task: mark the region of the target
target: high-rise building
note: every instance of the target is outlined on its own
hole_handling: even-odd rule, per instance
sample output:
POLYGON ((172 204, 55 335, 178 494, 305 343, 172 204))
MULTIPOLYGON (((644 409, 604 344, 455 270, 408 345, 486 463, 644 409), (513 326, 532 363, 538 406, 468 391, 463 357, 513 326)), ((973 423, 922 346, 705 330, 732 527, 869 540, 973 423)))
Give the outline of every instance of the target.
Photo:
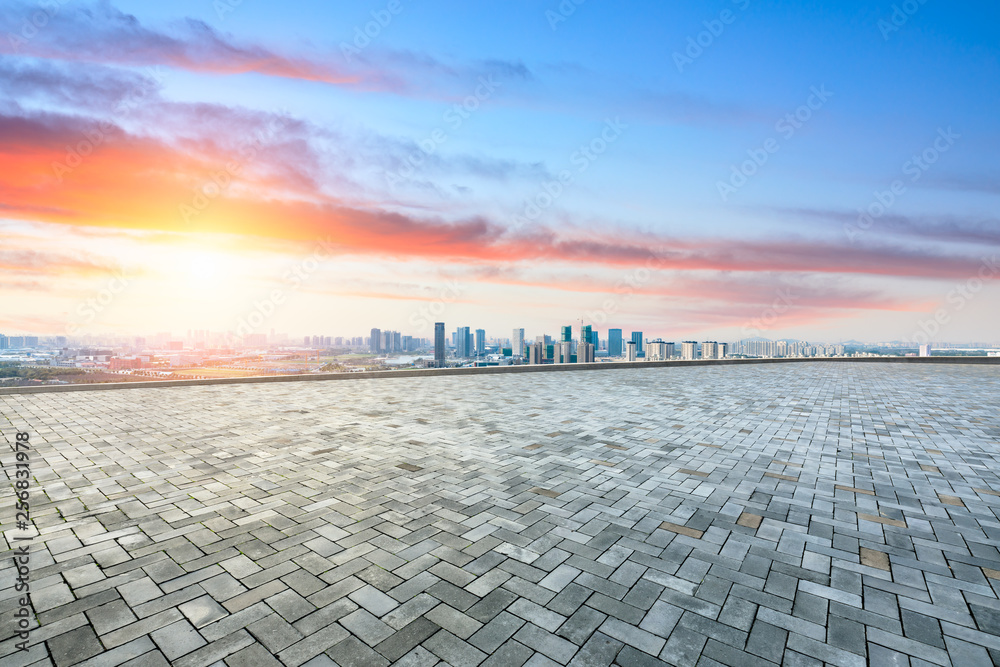
POLYGON ((24 336, 24 346, 27 348, 33 349, 38 347, 39 340, 37 336, 24 336))
POLYGON ((5 349, 9 349, 9 340, 6 335, 0 334, 0 350, 5 349))
POLYGON ((518 329, 514 329, 511 341, 512 345, 511 348, 513 358, 523 357, 524 343, 524 331, 523 327, 518 329))
POLYGON ((719 353, 717 358, 723 359, 728 356, 728 351, 729 343, 719 343, 719 353))
POLYGON ((697 353, 698 343, 694 341, 682 341, 681 359, 686 360, 692 360, 697 359, 697 353))
POLYGON ((475 353, 477 357, 485 356, 486 332, 482 329, 477 329, 475 332, 475 353))
POLYGON ((919 346, 919 357, 931 357, 931 348, 930 344, 923 344, 919 346))
POLYGON ((643 332, 632 332, 632 340, 636 345, 636 352, 637 356, 644 356, 645 349, 643 342, 643 332))
POLYGON ((370 334, 370 352, 377 354, 382 351, 382 335, 380 329, 376 328, 372 328, 370 334))
POLYGON ((570 363, 572 359, 572 341, 563 341, 558 344, 558 358, 556 363, 570 363))
POLYGON ((661 340, 655 340, 647 343, 646 350, 646 354, 645 358, 650 361, 664 361, 669 360, 673 357, 674 351, 674 343, 670 342, 665 342, 661 340))
POLYGON ((626 355, 626 360, 632 362, 637 360, 636 342, 634 340, 626 341, 626 346, 627 350, 626 355))
POLYGON ((579 329, 579 333, 578 340, 579 344, 590 343, 592 336, 592 325, 585 325, 581 323, 579 329))
POLYGON ((561 335, 560 342, 568 342, 572 341, 572 325, 561 326, 561 335))
POLYGON ((470 327, 459 327, 456 332, 456 356, 460 358, 467 358, 472 356, 472 337, 470 331, 470 327))
POLYGON ((608 357, 619 357, 623 355, 623 348, 622 329, 609 329, 608 336, 608 357))
POLYGON ((594 347, 595 352, 599 349, 600 345, 599 332, 595 330, 591 331, 590 342, 594 347))
POLYGON ((435 327, 434 352, 435 356, 435 366, 442 369, 445 365, 445 323, 441 322, 436 322, 435 327))
POLYGON ((719 344, 715 341, 706 341, 701 343, 701 359, 719 359, 719 344))
POLYGON ((593 344, 588 342, 581 342, 577 351, 577 363, 591 363, 595 361, 595 348, 593 344))
POLYGON ((544 353, 545 347, 544 342, 537 342, 528 345, 529 364, 538 365, 543 364, 544 353))

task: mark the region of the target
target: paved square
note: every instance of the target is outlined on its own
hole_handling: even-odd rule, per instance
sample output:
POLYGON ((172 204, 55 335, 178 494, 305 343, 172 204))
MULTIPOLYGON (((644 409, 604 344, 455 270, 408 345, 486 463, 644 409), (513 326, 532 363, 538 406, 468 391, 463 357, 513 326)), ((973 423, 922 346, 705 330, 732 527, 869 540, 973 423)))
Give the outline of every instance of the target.
MULTIPOLYGON (((1000 660, 1000 367, 817 362, 813 363, 455 376, 147 389, 0 396, 0 429, 9 444, 17 427, 33 435, 31 515, 40 533, 31 546, 31 591, 38 622, 27 653, 15 650, 16 570, 9 550, 0 564, 0 665, 133 665, 137 666, 372 665, 695 665, 990 665, 1000 660)), ((5 540, 13 539, 14 496, 9 484, 0 505, 5 540)), ((3 453, 5 470, 13 477, 12 446, 3 453)))

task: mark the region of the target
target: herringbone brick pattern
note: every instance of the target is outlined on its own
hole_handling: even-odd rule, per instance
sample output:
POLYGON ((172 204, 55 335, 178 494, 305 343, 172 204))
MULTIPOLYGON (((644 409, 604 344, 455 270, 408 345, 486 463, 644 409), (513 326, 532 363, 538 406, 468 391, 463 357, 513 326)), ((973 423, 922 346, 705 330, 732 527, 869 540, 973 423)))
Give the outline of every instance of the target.
MULTIPOLYGON (((13 647, 14 569, 8 553, 0 568, 0 665, 344 666, 365 665, 821 665, 989 665, 1000 658, 1000 413, 1000 381, 993 367, 817 364, 413 378, 0 396, 0 428, 9 443, 16 428, 30 430, 34 451, 32 590, 37 622, 27 654, 13 647)), ((11 490, 0 504, 0 518, 10 540, 15 501, 11 490)))

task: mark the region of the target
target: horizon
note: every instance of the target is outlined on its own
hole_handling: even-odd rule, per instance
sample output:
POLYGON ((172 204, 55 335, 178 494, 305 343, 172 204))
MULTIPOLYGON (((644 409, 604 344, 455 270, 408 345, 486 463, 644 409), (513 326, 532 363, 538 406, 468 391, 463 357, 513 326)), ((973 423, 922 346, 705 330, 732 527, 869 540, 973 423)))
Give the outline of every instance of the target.
POLYGON ((0 301, 0 334, 50 336, 135 336, 137 331, 237 330, 247 321, 252 331, 366 332, 374 325, 429 339, 436 320, 503 333, 523 326, 529 339, 578 322, 674 340, 774 340, 962 343, 998 338, 1000 220, 996 216, 1000 182, 995 157, 1000 147, 1000 6, 841 2, 835 8, 730 0, 676 7, 637 1, 627 11, 594 3, 483 3, 474 7, 420 6, 397 0, 334 8, 306 1, 293 16, 280 7, 222 0, 154 6, 133 1, 5 3, 0 23, 0 301))

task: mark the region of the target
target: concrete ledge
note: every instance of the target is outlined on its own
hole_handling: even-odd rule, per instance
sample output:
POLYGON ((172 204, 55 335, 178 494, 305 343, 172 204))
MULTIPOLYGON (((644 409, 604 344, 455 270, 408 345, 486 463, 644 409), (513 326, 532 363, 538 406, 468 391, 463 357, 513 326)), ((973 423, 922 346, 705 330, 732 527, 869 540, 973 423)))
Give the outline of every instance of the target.
POLYGON ((916 364, 959 364, 1000 366, 1000 357, 933 356, 925 357, 793 358, 761 359, 685 360, 654 362, 600 362, 579 364, 526 365, 436 369, 411 369, 395 371, 370 371, 354 373, 335 373, 279 376, 255 376, 249 377, 83 384, 51 385, 0 388, 0 395, 44 393, 75 391, 92 391, 254 383, 320 381, 363 379, 384 379, 414 377, 541 372, 554 372, 667 368, 681 368, 710 365, 743 365, 785 363, 893 363, 916 364))

